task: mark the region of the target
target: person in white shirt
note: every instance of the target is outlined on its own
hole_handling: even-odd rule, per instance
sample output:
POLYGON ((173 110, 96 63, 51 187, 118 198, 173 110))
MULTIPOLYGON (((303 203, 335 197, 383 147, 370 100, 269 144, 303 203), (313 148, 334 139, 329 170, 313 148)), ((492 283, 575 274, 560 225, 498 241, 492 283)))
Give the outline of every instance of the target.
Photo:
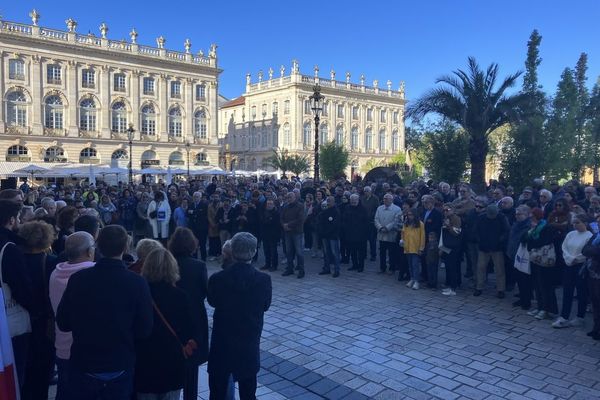
POLYGON ((580 272, 587 258, 581 254, 584 246, 593 235, 587 228, 587 219, 586 215, 582 214, 573 217, 571 222, 575 230, 568 233, 562 244, 563 257, 566 265, 564 269, 563 282, 563 296, 561 316, 552 323, 552 327, 557 328, 563 328, 573 326, 581 326, 585 315, 587 304, 587 290, 584 278, 580 272), (575 288, 577 289, 578 305, 577 317, 569 322, 575 288))
POLYGON ((401 220, 402 212, 400 208, 393 204, 393 196, 388 193, 383 198, 384 204, 377 208, 374 219, 374 224, 377 231, 377 237, 380 247, 380 269, 379 273, 385 273, 387 268, 386 259, 386 253, 389 253, 389 270, 392 274, 398 267, 398 254, 399 250, 398 243, 398 233, 401 229, 401 220))

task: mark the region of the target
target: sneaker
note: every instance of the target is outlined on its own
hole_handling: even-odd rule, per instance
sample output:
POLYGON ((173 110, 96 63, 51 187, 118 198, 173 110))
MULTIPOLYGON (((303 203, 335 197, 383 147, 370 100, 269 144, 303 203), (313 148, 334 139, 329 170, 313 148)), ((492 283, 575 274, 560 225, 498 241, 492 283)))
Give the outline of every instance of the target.
POLYGON ((543 311, 540 311, 533 317, 539 320, 542 320, 548 317, 548 316, 547 312, 542 310, 543 311))
POLYGON ((419 290, 420 286, 418 280, 416 283, 415 281, 412 287, 413 290, 419 290))
POLYGON ((541 311, 536 308, 532 310, 531 309, 528 313, 527 311, 527 315, 532 316, 536 317, 535 316, 541 311))
POLYGON ((570 326, 569 321, 568 321, 562 317, 560 317, 554 321, 551 325, 554 328, 565 328, 570 326))
POLYGON ((584 324, 584 319, 582 318, 577 317, 569 321, 569 325, 572 327, 582 327, 584 324))
POLYGON ((415 282, 414 280, 410 280, 406 285, 406 287, 411 288, 415 282))
POLYGON ((450 296, 455 296, 456 294, 456 292, 454 290, 450 289, 448 291, 444 292, 442 292, 443 295, 450 296))
POLYGON ((214 256, 212 256, 208 258, 208 261, 215 261, 217 258, 214 256))
POLYGON ((449 288, 444 288, 440 291, 443 293, 445 293, 451 291, 451 289, 449 288))

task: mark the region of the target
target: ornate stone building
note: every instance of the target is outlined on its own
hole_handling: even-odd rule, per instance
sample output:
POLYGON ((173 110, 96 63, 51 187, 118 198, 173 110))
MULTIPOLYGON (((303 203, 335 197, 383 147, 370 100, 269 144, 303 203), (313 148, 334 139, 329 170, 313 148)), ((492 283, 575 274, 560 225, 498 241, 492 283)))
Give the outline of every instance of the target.
POLYGON ((318 82, 325 100, 319 131, 320 144, 332 141, 344 145, 350 152, 351 165, 346 173, 353 174, 370 160, 377 161, 387 161, 399 152, 404 152, 404 86, 402 82, 398 91, 392 90, 392 81, 387 81, 385 87, 380 87, 378 81, 374 81, 372 86, 366 86, 364 76, 360 76, 359 84, 351 82, 350 73, 346 73, 344 81, 336 80, 335 70, 330 72, 330 79, 319 78, 319 69, 315 66, 313 76, 300 74, 298 61, 293 61, 290 74, 286 75, 285 67, 281 66, 278 76, 274 76, 274 72, 271 67, 266 76, 260 71, 257 82, 252 83, 250 73, 246 78, 246 90, 243 95, 220 106, 219 135, 222 146, 221 165, 229 169, 252 170, 259 168, 268 169, 266 159, 273 154, 273 149, 287 150, 291 153, 306 154, 312 158, 314 151, 314 122, 309 99, 313 92, 313 86, 318 82))
POLYGON ((104 22, 99 26, 100 36, 76 33, 77 22, 71 19, 66 21, 67 31, 39 27, 40 16, 35 10, 30 13, 32 25, 0 21, 0 92, 3 102, 0 112, 0 157, 8 161, 107 163, 127 165, 129 159, 128 128, 131 123, 135 130, 133 140, 133 167, 187 165, 188 150, 191 165, 218 164, 217 116, 218 104, 217 97, 219 69, 217 65, 216 45, 211 45, 208 55, 202 53, 192 54, 190 40, 184 42, 184 52, 166 50, 163 36, 156 39, 157 48, 137 44, 137 31, 131 30, 130 41, 108 39, 108 27, 104 22))

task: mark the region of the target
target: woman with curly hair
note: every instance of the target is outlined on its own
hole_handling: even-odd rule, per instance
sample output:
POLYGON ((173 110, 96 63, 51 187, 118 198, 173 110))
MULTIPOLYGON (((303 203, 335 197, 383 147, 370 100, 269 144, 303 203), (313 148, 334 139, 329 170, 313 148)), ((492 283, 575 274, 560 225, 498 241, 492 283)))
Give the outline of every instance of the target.
POLYGON ((54 321, 49 298, 49 278, 57 263, 56 257, 51 254, 51 247, 56 235, 54 229, 50 224, 40 221, 32 221, 21 226, 18 234, 23 240, 23 250, 25 261, 25 266, 33 284, 33 294, 30 314, 32 329, 27 358, 23 398, 29 398, 34 399, 47 398, 49 383, 49 376, 54 364, 54 321))

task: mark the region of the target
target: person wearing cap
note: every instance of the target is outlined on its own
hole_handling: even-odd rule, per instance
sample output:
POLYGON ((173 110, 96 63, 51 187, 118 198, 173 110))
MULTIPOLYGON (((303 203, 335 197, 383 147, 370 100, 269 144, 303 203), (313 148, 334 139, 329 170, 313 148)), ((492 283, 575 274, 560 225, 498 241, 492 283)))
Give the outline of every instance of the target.
POLYGON ((240 399, 254 399, 257 385, 256 376, 260 369, 260 341, 264 320, 264 314, 270 307, 272 296, 272 288, 270 276, 255 269, 251 264, 257 248, 257 239, 249 232, 240 232, 231 237, 231 248, 234 264, 212 275, 208 282, 208 302, 215 309, 213 315, 213 328, 208 363, 210 399, 224 399, 226 396, 229 376, 233 375, 234 380, 238 382, 239 394, 240 399))
POLYGON ((493 203, 487 206, 485 214, 479 216, 476 225, 476 229, 479 240, 478 245, 477 267, 476 274, 476 288, 474 292, 474 296, 481 296, 487 275, 487 266, 490 260, 492 260, 496 277, 497 298, 504 298, 504 293, 506 285, 503 250, 508 239, 509 227, 508 221, 504 215, 500 213, 497 205, 493 203))

